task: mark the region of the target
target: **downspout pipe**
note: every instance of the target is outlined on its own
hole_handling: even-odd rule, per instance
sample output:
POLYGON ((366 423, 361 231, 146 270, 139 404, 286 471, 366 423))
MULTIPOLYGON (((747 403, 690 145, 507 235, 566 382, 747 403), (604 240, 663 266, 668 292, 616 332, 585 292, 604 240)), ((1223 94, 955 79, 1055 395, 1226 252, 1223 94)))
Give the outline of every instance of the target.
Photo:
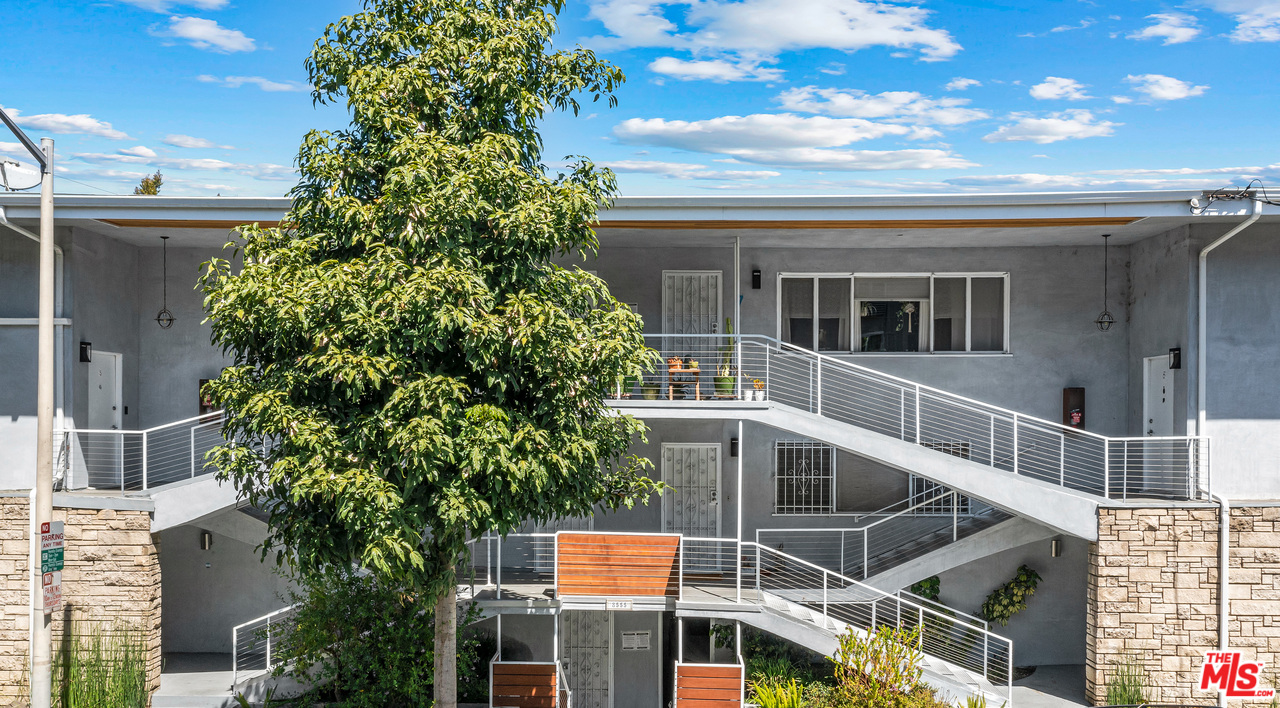
MULTIPOLYGON (((65 374, 64 369, 65 353, 64 349, 65 325, 56 325, 55 330, 55 429, 65 429, 64 421, 65 409, 65 374)), ((64 295, 65 276, 64 271, 64 253, 62 248, 54 244, 55 264, 55 300, 54 304, 55 318, 65 318, 64 295)), ((15 232, 40 244, 40 237, 31 231, 9 221, 4 207, 0 207, 0 224, 15 232)), ((63 480, 64 485, 70 484, 71 480, 63 480)))
MULTIPOLYGON (((1262 214, 1262 203, 1254 198, 1251 216, 1202 249, 1199 254, 1198 264, 1197 371, 1197 435, 1204 436, 1206 432, 1207 408, 1207 343, 1208 279, 1207 262, 1209 253, 1240 233, 1259 220, 1262 214)), ((1211 498, 1217 501, 1220 507, 1218 551, 1219 586, 1218 591, 1218 647, 1221 652, 1229 650, 1230 592, 1229 570, 1230 550, 1230 501, 1220 494, 1211 494, 1211 498)), ((1220 691, 1218 705, 1225 707, 1227 703, 1226 691, 1220 691)))

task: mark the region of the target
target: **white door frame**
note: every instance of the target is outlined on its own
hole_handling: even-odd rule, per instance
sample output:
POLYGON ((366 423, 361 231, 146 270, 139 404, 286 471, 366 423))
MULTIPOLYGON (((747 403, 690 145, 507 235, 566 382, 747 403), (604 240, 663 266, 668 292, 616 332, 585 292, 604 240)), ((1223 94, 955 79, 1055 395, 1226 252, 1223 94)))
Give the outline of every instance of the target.
MULTIPOLYGON (((1142 414, 1140 435, 1148 438, 1148 425, 1152 418, 1152 412, 1149 407, 1149 400, 1153 383, 1150 375, 1151 363, 1158 360, 1164 363, 1166 368, 1169 357, 1165 354, 1151 357, 1143 357, 1142 364, 1143 387, 1142 396, 1142 414)), ((1176 409, 1174 409, 1174 391, 1165 393, 1169 398, 1169 408, 1173 409, 1170 419, 1170 430, 1160 435, 1174 435, 1174 429, 1176 422, 1176 409)))
MULTIPOLYGON (((669 482, 666 451, 669 448, 706 448, 715 449, 718 453, 715 458, 715 486, 716 498, 714 502, 716 506, 715 520, 716 526, 715 535, 717 539, 723 528, 721 499, 723 495, 723 484, 722 445, 718 443, 669 443, 665 442, 661 444, 662 460, 661 474, 663 483, 669 482)), ((667 506, 665 501, 662 505, 661 526, 665 533, 667 518, 667 506)))
POLYGON ((101 357, 105 359, 109 358, 114 361, 114 397, 112 401, 112 417, 114 429, 123 430, 123 355, 119 353, 95 350, 91 355, 95 358, 101 357))

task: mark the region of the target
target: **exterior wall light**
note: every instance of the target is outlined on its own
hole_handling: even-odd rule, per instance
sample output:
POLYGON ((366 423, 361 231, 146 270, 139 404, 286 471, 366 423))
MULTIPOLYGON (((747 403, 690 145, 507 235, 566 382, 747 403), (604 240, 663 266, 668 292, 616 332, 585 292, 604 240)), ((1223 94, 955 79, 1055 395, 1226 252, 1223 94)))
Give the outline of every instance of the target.
POLYGON ((1094 321, 1102 332, 1108 331, 1116 321, 1114 317, 1107 308, 1108 290, 1109 243, 1110 234, 1103 235, 1104 241, 1104 287, 1103 310, 1094 321))
POLYGON ((1062 552, 1062 541, 1059 539, 1053 539, 1051 542, 1051 557, 1057 558, 1061 556, 1062 552))
POLYGON ((79 343, 79 363, 91 363, 92 355, 92 343, 83 341, 79 343))
POLYGON ((1178 370, 1182 368, 1182 355, 1181 348, 1171 348, 1169 351, 1169 361, 1168 368, 1172 370, 1178 370))
POLYGON ((738 457, 739 453, 739 440, 736 436, 730 439, 730 457, 734 458, 738 457))
POLYGON ((211 532, 202 530, 200 536, 200 550, 205 551, 211 550, 212 544, 212 536, 211 532))
POLYGON ((751 272, 751 285, 752 289, 761 289, 762 285, 762 275, 760 269, 753 269, 751 272))

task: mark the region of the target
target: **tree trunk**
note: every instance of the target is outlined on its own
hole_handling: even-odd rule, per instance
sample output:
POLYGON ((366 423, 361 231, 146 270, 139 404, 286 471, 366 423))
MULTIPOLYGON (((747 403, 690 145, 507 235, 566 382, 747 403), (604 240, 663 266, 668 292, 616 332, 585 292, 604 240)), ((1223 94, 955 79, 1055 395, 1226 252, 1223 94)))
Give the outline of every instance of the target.
POLYGON ((449 576, 447 589, 437 600, 434 619, 435 636, 434 641, 434 708, 457 708, 457 620, 455 568, 451 565, 448 572, 449 576))

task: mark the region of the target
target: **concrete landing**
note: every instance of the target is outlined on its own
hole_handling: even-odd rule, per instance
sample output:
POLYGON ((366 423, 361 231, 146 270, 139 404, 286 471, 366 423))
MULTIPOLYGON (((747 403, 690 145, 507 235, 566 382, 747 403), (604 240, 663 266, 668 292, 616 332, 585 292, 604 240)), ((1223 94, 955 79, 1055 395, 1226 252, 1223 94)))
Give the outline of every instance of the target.
POLYGON ((231 689, 232 679, 232 656, 228 654, 200 653, 178 653, 164 655, 160 686, 153 699, 152 708, 231 708, 236 705, 231 689))
POLYGON ((1013 684, 1013 703, 1016 708, 1070 708, 1090 705, 1085 696, 1085 665, 1047 665, 1038 667, 1032 675, 1013 684))

